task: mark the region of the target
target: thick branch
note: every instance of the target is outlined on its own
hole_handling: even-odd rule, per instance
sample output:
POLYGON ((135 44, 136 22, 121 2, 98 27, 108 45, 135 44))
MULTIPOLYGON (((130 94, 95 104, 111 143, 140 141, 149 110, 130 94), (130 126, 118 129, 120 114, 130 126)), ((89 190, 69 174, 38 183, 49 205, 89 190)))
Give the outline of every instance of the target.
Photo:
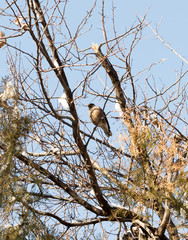
MULTIPOLYGON (((73 95, 68 83, 68 81, 63 68, 61 67, 61 70, 56 69, 48 54, 47 55, 48 56, 45 55, 46 59, 54 70, 55 73, 63 87, 66 95, 66 99, 69 106, 70 111, 72 118, 72 122, 73 136, 82 156, 84 160, 88 175, 90 179, 91 184, 94 191, 97 199, 100 205, 103 209, 104 210, 103 214, 108 215, 110 215, 111 211, 111 209, 108 203, 103 196, 100 188, 98 184, 92 164, 85 145, 84 144, 81 138, 79 131, 79 122, 77 113, 76 108, 74 102, 73 95)), ((46 22, 42 9, 38 0, 34 0, 36 6, 36 10, 39 15, 44 31, 46 37, 53 55, 59 66, 61 66, 61 63, 58 53, 53 40, 48 29, 48 25, 46 22)), ((37 42, 38 42, 32 31, 32 37, 34 37, 37 44, 37 42)), ((46 48, 43 52, 47 53, 46 48)), ((35 12, 34 8, 32 12, 35 12)))
MULTIPOLYGON (((166 227, 167 230, 171 240, 180 240, 178 232, 176 227, 171 219, 169 219, 169 221, 166 227)), ((163 218, 165 219, 164 216, 165 211, 163 206, 160 204, 156 202, 155 203, 155 211, 156 211, 158 215, 162 222, 163 218)))
POLYGON ((98 44, 93 44, 92 47, 96 55, 99 59, 102 65, 106 71, 109 76, 111 80, 116 93, 116 97, 119 104, 123 113, 125 114, 125 116, 124 120, 128 128, 128 130, 133 127, 133 123, 129 112, 128 109, 124 95, 123 88, 122 90, 121 85, 117 73, 108 59, 107 56, 104 56, 98 44))
POLYGON ((157 230, 159 236, 161 237, 163 236, 166 229, 166 227, 169 221, 170 217, 170 210, 168 206, 168 204, 166 204, 164 213, 163 218, 158 228, 158 232, 157 230))
MULTIPOLYGON (((56 177, 47 170, 35 163, 33 161, 26 157, 21 154, 15 154, 15 157, 22 161, 23 162, 27 165, 33 168, 39 172, 44 175, 49 179, 55 183, 55 184, 61 188, 71 196, 75 201, 83 206, 87 209, 99 215, 104 215, 103 211, 95 207, 87 202, 77 195, 77 193, 71 189, 68 185, 58 178, 56 177)), ((0 148, 6 151, 6 147, 5 144, 1 143, 0 144, 0 148)))
POLYGON ((78 221, 68 222, 63 220, 63 219, 56 215, 50 212, 43 212, 35 209, 27 204, 23 203, 31 211, 38 214, 43 216, 47 216, 51 217, 55 219, 60 223, 63 225, 67 226, 68 228, 73 227, 83 226, 95 224, 106 221, 111 221, 111 222, 115 221, 122 222, 132 222, 132 218, 124 218, 116 217, 118 218, 106 217, 102 217, 94 219, 90 219, 78 221))

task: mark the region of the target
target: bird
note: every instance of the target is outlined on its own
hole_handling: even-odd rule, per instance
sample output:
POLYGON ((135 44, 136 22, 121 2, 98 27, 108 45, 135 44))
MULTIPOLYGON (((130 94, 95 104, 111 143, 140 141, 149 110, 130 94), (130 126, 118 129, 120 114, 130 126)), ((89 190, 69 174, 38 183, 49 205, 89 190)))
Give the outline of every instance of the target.
POLYGON ((91 120, 92 123, 96 126, 102 128, 107 137, 113 136, 112 135, 112 133, 110 129, 110 126, 105 113, 100 107, 95 105, 96 104, 91 103, 87 105, 89 109, 89 116, 91 120))

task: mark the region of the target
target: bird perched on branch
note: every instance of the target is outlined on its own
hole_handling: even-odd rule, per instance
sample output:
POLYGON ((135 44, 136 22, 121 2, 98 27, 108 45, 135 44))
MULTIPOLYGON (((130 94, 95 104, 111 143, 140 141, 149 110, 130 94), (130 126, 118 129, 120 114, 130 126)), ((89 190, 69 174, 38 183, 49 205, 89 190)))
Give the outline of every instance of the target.
POLYGON ((108 137, 112 136, 112 132, 111 132, 109 123, 107 119, 106 115, 103 110, 99 107, 92 103, 90 103, 89 105, 88 103, 89 113, 89 114, 91 121, 94 125, 99 127, 102 128, 107 137, 108 137))

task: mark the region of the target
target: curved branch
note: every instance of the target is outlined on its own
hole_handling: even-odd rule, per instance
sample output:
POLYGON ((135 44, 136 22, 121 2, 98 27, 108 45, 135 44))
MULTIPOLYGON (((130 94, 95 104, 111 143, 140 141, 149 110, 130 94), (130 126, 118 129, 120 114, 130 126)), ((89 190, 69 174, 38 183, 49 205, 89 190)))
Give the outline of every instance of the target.
MULTIPOLYGON (((68 81, 65 73, 63 67, 61 67, 59 71, 59 69, 54 68, 55 67, 47 52, 45 48, 44 49, 42 48, 43 52, 45 53, 46 59, 51 67, 53 68, 55 73, 60 82, 64 89, 66 95, 66 99, 69 106, 70 113, 72 118, 72 122, 73 136, 82 156, 84 160, 88 175, 90 179, 91 184, 96 196, 97 200, 102 208, 103 210, 103 214, 108 215, 110 215, 111 211, 111 208, 108 203, 103 196, 102 192, 98 184, 98 182, 89 156, 87 152, 87 149, 82 140, 79 131, 79 120, 74 102, 73 95, 73 94, 68 83, 68 81)), ((38 0, 34 0, 36 7, 36 9, 32 8, 34 15, 36 10, 40 18, 41 23, 43 27, 46 38, 48 42, 53 55, 53 57, 57 62, 59 66, 61 66, 61 62, 56 48, 53 40, 48 29, 48 25, 46 22, 42 9, 38 0)), ((32 36, 35 40, 37 44, 38 41, 34 35, 33 31, 32 36)))
POLYGON ((63 225, 67 226, 68 228, 73 227, 83 226, 95 224, 106 221, 115 222, 113 221, 122 222, 132 222, 132 218, 123 218, 119 217, 115 218, 109 217, 101 217, 96 219, 80 220, 74 220, 71 222, 64 221, 63 219, 56 215, 50 212, 44 212, 37 210, 25 203, 23 203, 29 210, 33 212, 43 216, 47 216, 51 217, 55 219, 60 223, 63 225))
POLYGON ((107 56, 104 56, 98 44, 92 44, 92 47, 96 55, 99 59, 102 65, 106 71, 109 76, 111 80, 116 93, 116 98, 120 106, 122 111, 124 114, 124 120, 126 124, 129 131, 134 127, 133 121, 132 121, 124 95, 123 89, 121 87, 120 81, 118 76, 117 73, 108 59, 107 56))
MULTIPOLYGON (((15 157, 19 159, 19 160, 23 162, 28 166, 32 167, 33 168, 39 172, 44 175, 58 186, 61 188, 71 196, 76 202, 80 204, 87 209, 99 215, 103 216, 104 214, 104 212, 98 208, 90 204, 86 201, 84 200, 74 191, 65 183, 61 180, 39 165, 35 163, 31 160, 25 156, 21 154, 17 153, 15 153, 15 157)), ((0 148, 6 151, 6 145, 2 143, 0 143, 0 148)))

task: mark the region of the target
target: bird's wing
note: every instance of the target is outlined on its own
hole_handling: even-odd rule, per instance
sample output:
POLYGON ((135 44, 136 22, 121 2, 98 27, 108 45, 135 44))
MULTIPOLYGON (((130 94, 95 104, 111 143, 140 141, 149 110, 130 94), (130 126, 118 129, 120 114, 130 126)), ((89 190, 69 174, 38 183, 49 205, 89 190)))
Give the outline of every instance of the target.
POLYGON ((110 126, 107 118, 105 113, 100 107, 96 107, 95 110, 97 111, 96 118, 97 118, 96 121, 99 122, 98 125, 98 126, 103 128, 104 126, 108 132, 109 130, 110 132, 110 126), (100 120, 100 122, 98 121, 100 120))
POLYGON ((110 130, 110 126, 105 113, 104 112, 100 107, 96 106, 92 107, 89 111, 89 115, 91 120, 93 124, 97 126, 102 128, 103 129, 105 133, 108 137, 112 135, 111 131, 110 130))
POLYGON ((110 130, 110 126, 107 118, 105 114, 105 116, 104 119, 108 127, 109 132, 110 130))
POLYGON ((105 119, 105 116, 106 118, 104 111, 100 108, 101 107, 95 106, 89 110, 89 112, 90 118, 93 124, 98 125, 101 120, 105 119))

